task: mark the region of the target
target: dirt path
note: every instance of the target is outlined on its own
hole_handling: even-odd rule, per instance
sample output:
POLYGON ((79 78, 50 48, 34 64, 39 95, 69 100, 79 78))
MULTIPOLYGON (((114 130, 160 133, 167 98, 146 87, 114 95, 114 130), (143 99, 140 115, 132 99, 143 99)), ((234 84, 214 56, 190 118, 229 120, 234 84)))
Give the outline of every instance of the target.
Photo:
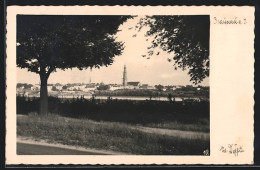
POLYGON ((19 143, 17 143, 17 155, 104 155, 103 153, 91 152, 87 151, 83 151, 72 149, 63 148, 59 147, 48 146, 35 144, 19 143))
POLYGON ((87 148, 77 146, 63 145, 65 144, 55 143, 48 143, 47 141, 43 140, 37 140, 37 141, 32 138, 24 137, 19 136, 18 138, 17 136, 17 154, 22 155, 128 155, 128 153, 110 151, 106 150, 87 148))
POLYGON ((184 131, 180 130, 163 129, 159 128, 152 128, 146 127, 139 126, 135 127, 129 127, 133 129, 139 130, 146 133, 151 133, 165 135, 178 137, 182 138, 193 139, 200 138, 205 139, 209 139, 209 133, 203 132, 184 131))

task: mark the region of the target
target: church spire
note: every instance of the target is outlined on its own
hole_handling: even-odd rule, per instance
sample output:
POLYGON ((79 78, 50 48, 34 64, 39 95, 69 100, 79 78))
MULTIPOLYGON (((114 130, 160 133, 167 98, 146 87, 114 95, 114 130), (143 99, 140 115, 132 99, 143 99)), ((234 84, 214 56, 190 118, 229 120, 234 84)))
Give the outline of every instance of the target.
POLYGON ((123 84, 122 82, 123 86, 125 86, 127 85, 127 76, 126 65, 124 65, 123 78, 123 84))

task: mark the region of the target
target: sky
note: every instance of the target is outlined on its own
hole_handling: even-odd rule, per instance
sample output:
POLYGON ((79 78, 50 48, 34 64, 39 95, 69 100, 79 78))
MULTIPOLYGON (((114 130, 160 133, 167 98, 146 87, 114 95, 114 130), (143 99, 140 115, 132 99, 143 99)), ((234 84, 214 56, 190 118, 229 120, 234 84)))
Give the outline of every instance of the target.
MULTIPOLYGON (((64 71, 58 70, 50 75, 48 82, 52 84, 55 83, 67 84, 68 83, 89 83, 91 78, 91 83, 100 83, 102 82, 106 84, 122 84, 123 72, 124 65, 126 65, 127 74, 127 78, 128 82, 133 81, 138 81, 142 84, 157 85, 157 84, 166 85, 192 85, 189 75, 187 74, 187 70, 183 71, 180 69, 175 70, 173 66, 173 61, 168 63, 167 59, 172 57, 175 55, 173 53, 169 54, 161 51, 159 55, 155 55, 150 57, 150 59, 143 58, 142 55, 147 54, 147 47, 150 46, 150 39, 146 41, 147 37, 144 36, 145 32, 145 29, 139 32, 133 28, 135 27, 140 17, 135 17, 137 18, 127 20, 126 22, 119 27, 120 32, 117 33, 117 40, 124 42, 125 47, 123 53, 119 56, 115 56, 113 64, 107 67, 93 68, 92 70, 86 69, 81 71, 76 68, 70 69, 64 71), (136 34, 136 38, 132 36, 136 34)), ((29 72, 25 69, 21 69, 17 67, 17 83, 23 83, 38 84, 40 81, 39 75, 35 73, 29 72)), ((199 85, 205 86, 209 86, 209 78, 207 78, 199 85)))

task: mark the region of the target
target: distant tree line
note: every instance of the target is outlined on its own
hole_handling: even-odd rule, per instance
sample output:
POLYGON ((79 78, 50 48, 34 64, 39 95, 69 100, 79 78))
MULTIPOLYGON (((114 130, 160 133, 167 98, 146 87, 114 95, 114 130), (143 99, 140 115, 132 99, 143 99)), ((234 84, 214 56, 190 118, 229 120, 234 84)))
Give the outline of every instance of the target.
POLYGON ((17 88, 25 87, 23 88, 25 89, 29 89, 34 86, 32 84, 22 83, 17 83, 17 88))
MULTIPOLYGON (((165 122, 165 120, 174 121, 179 121, 183 123, 207 123, 209 120, 209 101, 197 102, 180 102, 158 101, 152 101, 148 100, 144 101, 116 100, 109 99, 104 101, 98 99, 94 99, 75 98, 68 100, 64 100, 57 98, 53 97, 49 97, 49 108, 51 113, 55 113, 66 116, 70 117, 81 118, 86 118, 99 121, 107 121, 144 124, 147 123, 154 123, 165 122)), ((17 96, 17 114, 27 114, 31 112, 37 112, 40 102, 40 98, 28 98, 20 96, 17 96)))
POLYGON ((108 85, 101 84, 98 88, 97 86, 97 90, 109 90, 110 88, 110 86, 108 85))
POLYGON ((60 90, 55 87, 57 86, 52 86, 52 89, 50 90, 54 91, 58 91, 60 90))

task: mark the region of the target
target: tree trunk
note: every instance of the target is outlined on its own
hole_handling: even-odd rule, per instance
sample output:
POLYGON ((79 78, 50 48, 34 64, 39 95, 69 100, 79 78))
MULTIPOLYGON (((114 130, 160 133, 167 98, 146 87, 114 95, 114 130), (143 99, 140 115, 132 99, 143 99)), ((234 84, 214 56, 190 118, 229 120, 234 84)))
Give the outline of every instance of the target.
POLYGON ((46 75, 40 75, 41 82, 40 93, 40 109, 39 113, 40 115, 44 115, 48 114, 48 97, 47 84, 48 76, 46 75))

